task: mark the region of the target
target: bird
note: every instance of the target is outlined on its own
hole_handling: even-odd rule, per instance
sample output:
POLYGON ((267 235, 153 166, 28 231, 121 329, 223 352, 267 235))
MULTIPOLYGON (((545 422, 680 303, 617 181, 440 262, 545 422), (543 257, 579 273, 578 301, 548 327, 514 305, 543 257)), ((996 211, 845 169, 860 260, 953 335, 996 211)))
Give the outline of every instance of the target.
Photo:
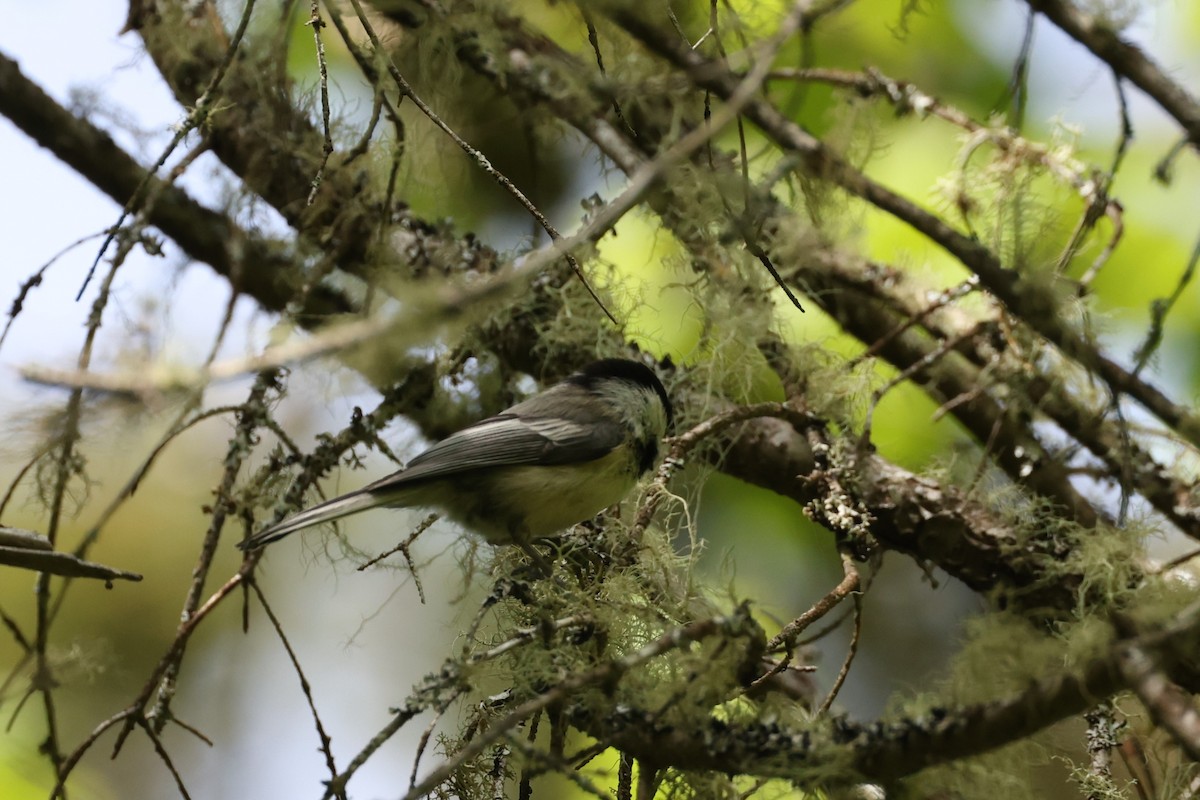
POLYGON ((548 566, 530 546, 531 541, 558 533, 619 502, 656 463, 660 442, 673 425, 673 409, 668 393, 654 371, 642 363, 624 358, 605 358, 589 364, 552 387, 445 438, 410 460, 406 467, 361 488, 320 503, 274 523, 239 543, 241 550, 256 551, 297 531, 378 507, 434 509, 493 544, 519 545, 545 572, 548 566))

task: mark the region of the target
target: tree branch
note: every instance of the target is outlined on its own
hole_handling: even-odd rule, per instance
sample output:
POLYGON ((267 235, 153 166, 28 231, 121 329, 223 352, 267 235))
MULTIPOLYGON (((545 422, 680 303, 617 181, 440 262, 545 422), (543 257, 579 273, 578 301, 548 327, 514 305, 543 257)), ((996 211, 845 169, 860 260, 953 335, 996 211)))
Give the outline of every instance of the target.
POLYGON ((1129 80, 1157 102, 1185 131, 1193 147, 1200 148, 1200 104, 1184 87, 1172 80, 1158 64, 1138 47, 1123 40, 1109 22, 1098 15, 1085 12, 1068 0, 1026 0, 1030 7, 1041 14, 1111 67, 1115 74, 1129 80))
MULTIPOLYGON (((146 220, 174 240, 189 257, 207 264, 268 311, 282 311, 294 296, 283 277, 295 269, 296 262, 283 245, 247 233, 225 216, 205 208, 178 187, 150 178, 147 186, 156 197, 146 220)), ((18 64, 0 53, 0 113, 12 120, 15 125, 123 206, 147 180, 148 172, 121 148, 106 133, 63 108, 20 72, 18 64)), ((309 294, 300 316, 322 316, 352 311, 352 304, 337 290, 321 287, 309 294)))

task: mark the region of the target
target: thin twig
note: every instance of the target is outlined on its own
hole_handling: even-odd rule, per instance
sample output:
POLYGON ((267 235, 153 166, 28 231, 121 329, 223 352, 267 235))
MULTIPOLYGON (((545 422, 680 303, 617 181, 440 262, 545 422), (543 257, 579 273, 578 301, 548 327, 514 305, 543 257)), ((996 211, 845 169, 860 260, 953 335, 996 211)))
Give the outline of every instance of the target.
POLYGON ((381 553, 356 567, 356 571, 362 572, 398 552, 402 554, 407 564, 416 586, 421 604, 425 604, 426 600, 421 579, 411 555, 411 547, 419 537, 441 517, 437 513, 431 513, 417 525, 413 531, 404 541, 392 548, 381 553))
POLYGON ((237 53, 249 24, 256 0, 246 0, 239 22, 220 62, 190 112, 175 128, 175 134, 152 167, 146 172, 137 188, 130 196, 116 222, 110 229, 79 289, 75 299, 79 301, 91 280, 100 261, 109 246, 117 237, 125 220, 137 209, 147 209, 144 194, 171 154, 191 131, 202 125, 219 99, 216 93, 237 53))
MULTIPOLYGON (((862 592, 855 592, 852 597, 853 607, 853 623, 850 641, 848 645, 846 655, 833 684, 828 694, 817 709, 817 716, 825 715, 831 708, 847 677, 858 650, 862 628, 862 592)), ((843 561, 848 558, 848 554, 843 554, 843 561)))
POLYGON ((463 764, 475 758, 524 720, 586 686, 608 685, 630 670, 665 653, 719 633, 736 633, 744 623, 740 615, 703 620, 672 629, 637 651, 585 671, 569 675, 558 682, 549 690, 524 702, 503 717, 493 722, 474 739, 433 771, 403 796, 403 800, 417 800, 427 795, 451 775, 463 764))
POLYGON ((1150 653, 1133 642, 1128 642, 1121 648, 1117 662, 1122 676, 1145 706, 1153 720, 1168 733, 1192 761, 1200 761, 1200 714, 1189 694, 1169 679, 1150 653))
MULTIPOLYGON (((858 590, 860 583, 859 573, 852 559, 845 555, 842 556, 844 576, 836 586, 809 609, 788 624, 766 644, 765 652, 770 653, 786 650, 790 651, 801 633, 814 622, 826 615, 846 598, 858 590)), ((761 682, 764 678, 760 678, 756 683, 761 682)))
MULTIPOLYGON (((275 614, 257 581, 249 581, 248 586, 258 599, 272 626, 276 632, 286 652, 300 683, 300 687, 308 705, 318 737, 320 750, 324 756, 331 779, 337 778, 338 772, 331 746, 331 738, 327 733, 317 710, 311 687, 296 653, 290 643, 280 621, 275 614)), ((340 793, 339 800, 346 800, 346 796, 340 793)))
POLYGON ((323 143, 321 159, 313 178, 306 205, 312 206, 323 181, 324 174, 330 157, 334 151, 331 133, 331 116, 328 86, 328 75, 324 45, 320 31, 326 26, 321 17, 319 0, 310 0, 310 18, 305 24, 313 29, 319 76, 319 91, 321 102, 323 143))
MULTIPOLYGON (((394 61, 383 46, 363 9, 359 0, 350 0, 360 23, 367 34, 375 51, 384 57, 388 72, 403 94, 432 122, 472 159, 481 170, 495 181, 532 215, 555 242, 561 240, 562 236, 540 209, 506 176, 497 169, 484 154, 465 140, 452 128, 418 95, 399 70, 394 61)), ((577 260, 570 252, 564 251, 562 255, 594 301, 614 325, 620 324, 608 309, 590 284, 577 260)))
POLYGON ((419 704, 411 704, 402 709, 392 709, 393 717, 348 764, 345 769, 332 780, 328 782, 322 800, 344 796, 346 786, 351 777, 365 764, 368 759, 406 724, 423 709, 419 704))
POLYGON ((761 417, 775 417, 789 421, 799 429, 818 422, 813 418, 797 408, 785 403, 768 402, 732 408, 699 423, 686 432, 668 440, 666 454, 646 494, 646 500, 642 503, 630 531, 629 540, 636 543, 640 540, 662 501, 667 496, 666 487, 672 476, 684 463, 688 453, 702 441, 738 423, 761 417))

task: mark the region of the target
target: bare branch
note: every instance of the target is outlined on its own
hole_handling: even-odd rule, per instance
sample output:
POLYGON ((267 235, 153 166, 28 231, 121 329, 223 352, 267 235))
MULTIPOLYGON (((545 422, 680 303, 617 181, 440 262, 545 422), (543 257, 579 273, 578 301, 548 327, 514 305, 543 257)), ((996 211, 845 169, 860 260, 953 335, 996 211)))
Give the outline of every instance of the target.
POLYGON ((1082 10, 1072 0, 1026 0, 1030 7, 1041 14, 1108 64, 1116 74, 1123 76, 1150 96, 1172 116, 1186 132, 1194 147, 1200 147, 1200 103, 1183 86, 1171 79, 1159 65, 1139 48, 1121 38, 1112 21, 1082 10))

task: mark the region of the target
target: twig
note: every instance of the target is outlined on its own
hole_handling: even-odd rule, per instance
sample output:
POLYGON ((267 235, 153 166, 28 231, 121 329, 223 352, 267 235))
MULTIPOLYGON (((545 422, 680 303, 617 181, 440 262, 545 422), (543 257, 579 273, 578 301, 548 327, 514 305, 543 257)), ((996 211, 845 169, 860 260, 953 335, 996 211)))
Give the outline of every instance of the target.
POLYGON ((162 376, 146 370, 138 370, 121 373, 100 373, 81 370, 67 371, 30 364, 19 369, 23 378, 39 384, 77 389, 89 389, 108 393, 132 395, 145 398, 164 393, 198 389, 215 382, 234 380, 243 376, 310 360, 347 349, 395 331, 395 319, 379 317, 330 325, 310 337, 297 339, 267 348, 259 355, 217 362, 209 366, 162 376))
MULTIPOLYGON (((311 687, 298 658, 287 637, 279 620, 268 602, 257 581, 249 581, 248 586, 258 599, 272 626, 278 635, 299 680, 301 690, 309 707, 318 737, 320 750, 324 756, 332 781, 338 774, 331 746, 331 738, 327 733, 317 710, 311 687)), ((339 800, 346 800, 345 794, 339 794, 339 800)))
POLYGON ((213 109, 214 104, 221 98, 215 92, 220 86, 239 48, 250 21, 256 0, 245 0, 239 23, 220 61, 190 112, 175 128, 175 135, 163 150, 155 164, 145 173, 139 185, 126 202, 124 208, 103 242, 76 296, 76 301, 80 300, 108 246, 115 240, 125 219, 136 209, 145 209, 145 193, 151 188, 155 177, 175 149, 193 129, 202 125, 213 109))
POLYGON ((345 769, 332 780, 328 782, 322 800, 344 796, 347 783, 360 767, 402 727, 423 709, 419 704, 411 704, 402 709, 392 709, 393 717, 348 764, 345 769))
MULTIPOLYGON (((599 41, 598 33, 590 14, 587 9, 586 5, 580 5, 579 7, 586 26, 589 44, 593 50, 598 71, 603 78, 608 77, 605 67, 599 41)), ((617 121, 633 139, 637 140, 637 133, 625 118, 617 98, 613 96, 610 101, 617 121)))
MULTIPOLYGON (((367 34, 375 51, 384 57, 388 72, 403 94, 432 122, 440 129, 488 175, 519 202, 537 221, 555 242, 561 240, 562 236, 543 213, 515 184, 496 168, 484 154, 461 137, 419 96, 400 72, 394 61, 383 46, 363 9, 359 0, 350 0, 360 23, 367 34)), ((564 249, 562 255, 592 298, 615 326, 620 324, 596 293, 573 254, 564 249)))
POLYGON ((323 144, 322 149, 322 157, 312 180, 311 188, 305 205, 311 206, 314 202, 321 186, 328 161, 334 150, 330 129, 330 120, 331 116, 328 87, 328 74, 324 46, 321 31, 325 24, 321 17, 319 0, 310 0, 310 18, 305 24, 312 27, 319 74, 319 91, 321 103, 323 144))
MULTIPOLYGON (((1054 301, 1028 289, 1017 272, 1004 264, 998 256, 973 237, 954 229, 943 219, 867 176, 830 148, 764 100, 750 98, 742 110, 783 152, 797 155, 803 167, 910 226, 949 253, 979 277, 982 284, 998 300, 1069 357, 1077 359, 1117 393, 1127 393, 1195 445, 1200 446, 1200 419, 1191 409, 1170 399, 1167 395, 1100 352, 1088 337, 1067 324, 1059 315, 1044 312, 1054 301)), ((611 9, 612 18, 653 51, 686 72, 699 88, 710 89, 723 98, 732 98, 742 83, 729 69, 683 47, 634 10, 617 7, 611 9)))
POLYGON ((74 249, 95 238, 106 234, 106 230, 81 237, 58 251, 21 283, 11 304, 3 331, 0 331, 0 347, 1 349, 17 317, 23 310, 25 301, 32 290, 41 285, 46 272, 61 258, 74 249))
POLYGON ((421 580, 411 554, 411 546, 416 540, 421 535, 440 518, 438 514, 432 513, 422 520, 408 537, 398 545, 381 553, 356 567, 356 571, 362 572, 387 558, 391 555, 398 552, 402 554, 407 564, 416 586, 421 604, 425 604, 426 600, 421 580))
POLYGON ((1193 761, 1200 761, 1200 715, 1189 695, 1169 679, 1153 658, 1143 647, 1131 642, 1124 645, 1118 654, 1117 661, 1122 677, 1146 707, 1152 719, 1169 734, 1193 761))
POLYGON ((907 314, 904 320, 885 336, 875 341, 863 352, 849 361, 846 367, 847 373, 866 359, 875 357, 892 341, 915 326, 921 324, 934 313, 979 289, 978 276, 972 276, 956 285, 948 287, 917 313, 907 314))
POLYGON ((585 671, 566 676, 547 691, 524 702, 503 717, 493 722, 474 739, 428 775, 403 796, 403 800, 417 800, 431 792, 463 764, 476 757, 525 719, 587 686, 596 685, 610 685, 626 672, 662 654, 719 633, 737 634, 745 622, 739 614, 695 622, 671 630, 637 651, 585 671))
POLYGON ((455 692, 445 702, 435 709, 432 717, 422 732, 414 754, 412 770, 410 774, 409 785, 410 789, 416 784, 420 763, 435 729, 446 711, 453 702, 457 700, 460 694, 455 692))
MULTIPOLYGON (((35 670, 43 679, 34 684, 42 699, 48 735, 40 748, 54 766, 56 774, 65 777, 63 770, 64 760, 60 745, 59 732, 53 693, 56 683, 51 679, 53 668, 48 657, 49 634, 53 619, 51 609, 50 573, 41 572, 35 584, 36 620, 34 651, 35 670)), ((81 437, 82 391, 76 390, 71 392, 66 404, 62 432, 54 443, 58 450, 55 467, 46 536, 52 546, 56 545, 70 481, 80 469, 77 447, 81 437)), ((121 242, 91 307, 84 340, 77 358, 77 367, 84 370, 91 362, 96 340, 119 266, 123 263, 131 243, 121 242)), ((67 800, 65 781, 58 789, 60 798, 67 800)))
POLYGON ((616 796, 617 800, 633 800, 632 796, 633 774, 634 759, 628 754, 623 752, 619 754, 618 775, 617 779, 616 796))
POLYGON ((1196 243, 1173 291, 1168 297, 1155 299, 1151 305, 1151 313, 1150 326, 1145 338, 1133 355, 1135 366, 1132 375, 1137 376, 1145 367, 1163 340, 1165 320, 1195 275, 1200 258, 1200 237, 1196 243))
POLYGON ((640 541, 663 499, 667 496, 666 487, 675 471, 682 466, 688 453, 702 441, 738 423, 761 417, 775 417, 789 421, 799 429, 808 425, 817 424, 816 420, 797 408, 785 403, 768 402, 746 406, 735 407, 699 423, 686 432, 668 440, 666 454, 646 494, 646 499, 639 509, 629 533, 629 540, 635 544, 640 541))
POLYGON ((186 800, 192 799, 179 772, 162 742, 158 732, 147 721, 145 717, 138 717, 138 725, 151 741, 155 752, 166 767, 171 775, 180 794, 186 800))
MULTIPOLYGON (((1119 726, 1115 717, 1115 710, 1111 702, 1105 702, 1086 712, 1084 717, 1088 725, 1086 736, 1087 750, 1090 756, 1089 772, 1092 778, 1101 782, 1105 785, 1115 788, 1112 777, 1112 752, 1118 744, 1116 733, 1119 726)), ((1092 793, 1087 800, 1100 800, 1098 793, 1092 793)))
MULTIPOLYGON (((880 401, 890 390, 928 368, 937 361, 970 339, 978 335, 983 328, 981 324, 962 331, 954 336, 942 340, 933 348, 907 366, 880 388, 873 393, 866 415, 861 436, 864 442, 869 442, 874 414, 880 401)), ((949 403, 938 409, 939 415, 949 409, 949 403)))
POLYGON ((1111 67, 1115 73, 1123 76, 1150 96, 1185 129, 1193 146, 1200 145, 1200 103, 1180 84, 1170 79, 1165 71, 1139 47, 1122 39, 1109 22, 1068 0, 1025 0, 1030 7, 1046 16, 1049 20, 1111 67))
MULTIPOLYGON (((814 622, 823 617, 831 611, 846 598, 858 590, 860 582, 859 573, 852 559, 848 555, 842 554, 844 576, 837 586, 815 603, 812 607, 788 624, 766 644, 765 652, 770 653, 786 650, 790 652, 800 634, 814 622)), ((765 676, 755 682, 760 683, 765 676)), ((786 665, 786 658, 782 663, 786 665)))
MULTIPOLYGON (((818 716, 828 713, 843 685, 848 675, 851 666, 857 653, 862 629, 862 593, 857 591, 852 594, 853 607, 853 623, 850 642, 849 642, 846 655, 829 692, 816 711, 818 716)), ((846 554, 842 555, 844 561, 850 557, 846 554)))

